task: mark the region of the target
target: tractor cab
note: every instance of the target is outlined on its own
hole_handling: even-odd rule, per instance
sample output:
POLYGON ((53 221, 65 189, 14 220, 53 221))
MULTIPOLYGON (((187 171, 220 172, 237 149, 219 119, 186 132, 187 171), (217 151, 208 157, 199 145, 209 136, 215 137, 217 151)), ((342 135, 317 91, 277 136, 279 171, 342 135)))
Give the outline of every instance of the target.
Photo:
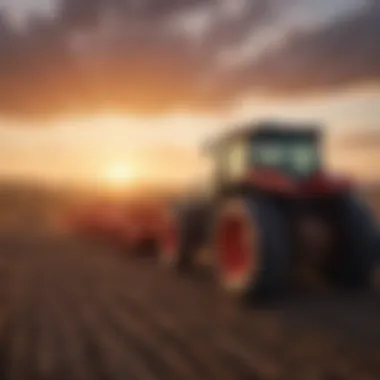
POLYGON ((208 145, 208 150, 214 162, 214 182, 217 192, 223 189, 235 187, 241 184, 247 184, 252 188, 287 195, 300 196, 336 194, 346 190, 350 186, 346 181, 328 176, 324 171, 324 164, 322 158, 322 136, 320 130, 317 126, 304 124, 300 125, 280 123, 260 123, 230 132, 208 145))
POLYGON ((310 126, 296 126, 284 124, 264 123, 258 125, 250 126, 230 132, 220 138, 208 146, 215 165, 215 173, 217 177, 217 181, 225 185, 241 181, 252 175, 266 173, 283 177, 296 182, 310 178, 320 171, 322 166, 321 153, 321 136, 317 128, 310 126))
POLYGON ((278 171, 295 180, 306 179, 314 175, 321 169, 320 146, 319 135, 313 130, 281 130, 261 130, 253 134, 249 142, 249 164, 256 169, 270 169, 278 171))

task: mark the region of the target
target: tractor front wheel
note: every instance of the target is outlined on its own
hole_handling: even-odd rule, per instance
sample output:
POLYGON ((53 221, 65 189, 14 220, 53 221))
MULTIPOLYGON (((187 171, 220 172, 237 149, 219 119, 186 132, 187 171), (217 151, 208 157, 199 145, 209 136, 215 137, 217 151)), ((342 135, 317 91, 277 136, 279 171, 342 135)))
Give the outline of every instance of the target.
POLYGON ((173 216, 168 223, 169 227, 164 235, 163 243, 161 245, 161 257, 163 262, 170 265, 180 272, 190 272, 196 268, 199 254, 208 242, 208 234, 210 221, 212 213, 211 205, 206 201, 196 201, 183 205, 180 210, 173 212, 173 216))

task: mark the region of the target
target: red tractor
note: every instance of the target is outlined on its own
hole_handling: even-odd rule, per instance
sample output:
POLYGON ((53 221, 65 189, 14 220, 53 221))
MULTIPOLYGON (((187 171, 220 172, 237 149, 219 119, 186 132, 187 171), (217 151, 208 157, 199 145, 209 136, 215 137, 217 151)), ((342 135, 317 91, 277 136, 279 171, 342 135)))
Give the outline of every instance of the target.
POLYGON ((267 299, 277 295, 296 284, 342 287, 342 289, 360 289, 370 284, 371 277, 377 270, 380 257, 380 241, 377 223, 366 204, 356 192, 353 184, 349 181, 329 175, 324 169, 321 152, 321 134, 319 129, 312 126, 266 122, 229 132, 209 145, 206 150, 215 163, 212 199, 194 197, 181 205, 177 211, 177 221, 171 225, 177 231, 176 244, 162 251, 165 261, 182 270, 189 270, 198 259, 199 252, 208 252, 211 265, 219 284, 228 292, 237 297, 262 298, 267 299))

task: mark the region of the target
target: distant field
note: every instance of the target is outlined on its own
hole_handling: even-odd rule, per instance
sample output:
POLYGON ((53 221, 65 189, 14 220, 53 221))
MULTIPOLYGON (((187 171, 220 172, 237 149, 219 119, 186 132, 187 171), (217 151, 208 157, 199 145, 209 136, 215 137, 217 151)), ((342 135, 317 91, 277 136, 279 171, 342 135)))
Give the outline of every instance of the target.
MULTIPOLYGON (((83 201, 88 202, 91 197, 81 194, 73 192, 55 191, 46 188, 8 184, 3 187, 0 182, 0 234, 6 234, 12 231, 23 231, 26 233, 30 232, 43 231, 47 232, 51 230, 56 232, 73 209, 78 209, 83 201)), ((363 195, 380 220, 380 189, 376 188, 363 191, 363 195)))

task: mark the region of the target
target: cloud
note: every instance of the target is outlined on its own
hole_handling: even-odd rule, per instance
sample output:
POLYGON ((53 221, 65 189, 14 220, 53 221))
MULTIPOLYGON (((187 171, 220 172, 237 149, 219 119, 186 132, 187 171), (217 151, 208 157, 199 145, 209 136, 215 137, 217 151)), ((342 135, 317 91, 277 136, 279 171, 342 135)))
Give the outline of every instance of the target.
POLYGON ((372 7, 341 12, 343 16, 313 28, 290 28, 291 33, 280 32, 281 42, 268 49, 266 43, 266 31, 280 24, 301 3, 311 3, 307 0, 238 0, 233 8, 224 0, 141 0, 62 0, 54 17, 31 16, 23 30, 14 29, 8 17, 0 16, 0 114, 6 117, 22 117, 32 119, 42 119, 63 114, 91 113, 111 109, 131 114, 165 113, 177 110, 190 110, 196 112, 208 112, 228 107, 243 96, 254 92, 285 95, 302 94, 372 81, 380 81, 380 4, 373 0, 372 7), (252 44, 255 40, 256 54, 231 68, 221 68, 219 61, 222 54, 245 41, 252 44))
POLYGON ((372 81, 380 81, 380 3, 373 2, 371 6, 364 8, 361 12, 342 19, 338 22, 320 30, 307 32, 303 31, 288 36, 278 48, 268 52, 258 59, 233 73, 231 81, 237 93, 257 87, 264 91, 285 93, 317 91, 372 81))

